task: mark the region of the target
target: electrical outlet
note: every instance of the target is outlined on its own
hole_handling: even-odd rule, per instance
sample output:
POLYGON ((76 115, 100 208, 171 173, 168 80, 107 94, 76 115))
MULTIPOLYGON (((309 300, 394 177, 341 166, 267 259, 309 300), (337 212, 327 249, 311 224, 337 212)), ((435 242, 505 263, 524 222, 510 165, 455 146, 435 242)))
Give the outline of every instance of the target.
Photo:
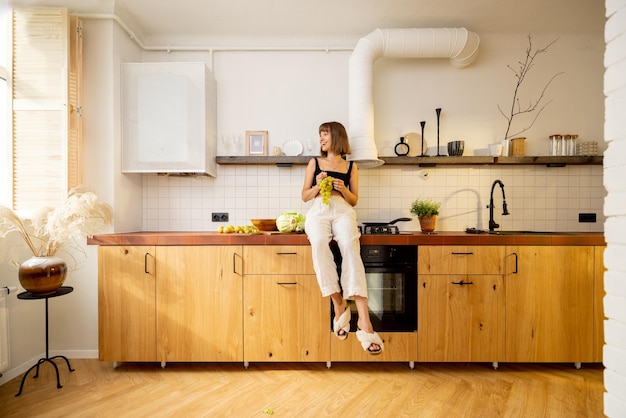
POLYGON ((228 222, 229 220, 229 214, 227 213, 217 212, 213 212, 212 215, 212 222, 228 222))
POLYGON ((594 213, 579 213, 579 223, 595 223, 596 221, 596 214, 594 213))

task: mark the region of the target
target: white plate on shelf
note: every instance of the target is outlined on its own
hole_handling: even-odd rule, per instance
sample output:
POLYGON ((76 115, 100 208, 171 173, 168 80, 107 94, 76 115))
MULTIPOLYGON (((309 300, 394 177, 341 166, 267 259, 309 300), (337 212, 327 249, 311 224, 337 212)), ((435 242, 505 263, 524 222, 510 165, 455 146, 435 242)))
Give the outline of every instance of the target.
POLYGON ((303 150, 303 146, 301 142, 296 140, 286 140, 282 145, 282 152, 287 156, 298 156, 302 154, 303 150))
POLYGON ((405 142, 409 145, 410 149, 409 156, 418 156, 422 154, 426 154, 427 148, 428 150, 428 145, 426 141, 423 142, 423 149, 420 153, 420 148, 422 145, 422 139, 421 134, 411 132, 405 135, 405 142))

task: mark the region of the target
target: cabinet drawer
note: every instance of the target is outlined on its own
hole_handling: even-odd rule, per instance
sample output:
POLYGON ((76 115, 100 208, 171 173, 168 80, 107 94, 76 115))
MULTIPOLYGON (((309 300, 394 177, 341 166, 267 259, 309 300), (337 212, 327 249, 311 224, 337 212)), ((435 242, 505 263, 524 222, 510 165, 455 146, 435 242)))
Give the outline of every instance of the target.
POLYGON ((504 274, 504 266, 505 246, 420 246, 418 250, 418 268, 419 274, 504 274))
POLYGON ((355 333, 350 333, 349 337, 344 341, 338 340, 330 331, 328 335, 330 336, 331 354, 330 353, 331 361, 344 362, 350 361, 357 362, 389 362, 416 361, 418 352, 417 348, 418 332, 378 332, 379 336, 383 340, 385 347, 384 351, 380 354, 376 355, 372 355, 365 352, 357 338, 355 333))
POLYGON ((304 246, 245 246, 243 250, 244 270, 244 274, 315 274, 312 264, 311 247, 302 245, 304 246))

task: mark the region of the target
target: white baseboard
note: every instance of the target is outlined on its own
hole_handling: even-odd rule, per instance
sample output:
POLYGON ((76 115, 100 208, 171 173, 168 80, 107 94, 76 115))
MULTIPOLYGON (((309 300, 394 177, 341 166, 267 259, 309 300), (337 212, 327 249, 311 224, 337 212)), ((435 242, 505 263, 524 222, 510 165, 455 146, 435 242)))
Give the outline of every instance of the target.
MULTIPOLYGON (((11 368, 2 373, 0 380, 0 386, 23 374, 31 367, 36 364, 39 360, 45 356, 44 352, 13 368, 11 368)), ((70 359, 98 359, 98 350, 61 350, 59 351, 52 351, 49 353, 50 357, 62 355, 70 359)))

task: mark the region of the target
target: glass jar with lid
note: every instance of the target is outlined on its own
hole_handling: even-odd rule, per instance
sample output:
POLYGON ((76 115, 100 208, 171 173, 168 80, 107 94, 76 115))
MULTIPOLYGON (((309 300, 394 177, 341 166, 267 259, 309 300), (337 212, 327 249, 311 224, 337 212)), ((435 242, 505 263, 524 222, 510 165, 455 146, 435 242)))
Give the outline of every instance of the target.
POLYGON ((561 147, 562 135, 558 134, 554 134, 549 136, 549 150, 548 155, 551 156, 557 156, 561 155, 561 147))

